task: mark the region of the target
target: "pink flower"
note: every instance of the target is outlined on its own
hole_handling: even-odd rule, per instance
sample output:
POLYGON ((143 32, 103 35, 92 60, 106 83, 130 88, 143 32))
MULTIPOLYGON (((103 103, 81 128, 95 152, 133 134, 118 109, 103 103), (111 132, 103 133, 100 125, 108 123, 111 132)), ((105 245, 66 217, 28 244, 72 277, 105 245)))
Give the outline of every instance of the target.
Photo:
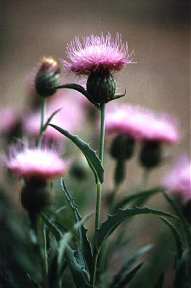
POLYGON ((68 168, 67 162, 60 158, 56 151, 52 150, 48 148, 33 148, 25 147, 21 150, 15 148, 5 162, 8 169, 12 172, 18 176, 28 179, 35 177, 39 179, 46 180, 61 176, 65 174, 68 168))
POLYGON ((0 132, 1 134, 8 133, 14 128, 17 123, 18 119, 18 115, 14 109, 10 108, 1 108, 0 111, 1 118, 0 125, 0 132))
POLYGON ((88 74, 96 70, 101 70, 118 71, 122 69, 124 65, 132 63, 131 55, 128 54, 128 48, 127 43, 123 44, 121 38, 118 33, 113 40, 109 32, 108 34, 99 36, 90 35, 90 36, 83 38, 83 42, 80 42, 79 38, 75 38, 67 48, 68 61, 64 61, 64 65, 66 69, 75 73, 80 74, 88 74))
POLYGON ((126 133, 130 136, 136 139, 140 140, 157 141, 169 143, 177 143, 180 137, 174 119, 173 119, 166 115, 154 113, 147 109, 137 106, 133 106, 122 104, 115 108, 117 109, 113 108, 109 110, 106 119, 106 128, 108 133, 115 133, 120 134, 126 133))
MULTIPOLYGON (((79 129, 83 126, 84 116, 85 115, 84 110, 84 105, 82 101, 80 96, 73 93, 73 95, 69 93, 68 94, 60 93, 49 102, 47 109, 46 116, 46 121, 52 113, 58 109, 62 109, 52 118, 51 123, 56 125, 71 132, 74 132, 79 129)), ((40 110, 34 113, 23 119, 23 127, 25 132, 30 135, 35 136, 39 136, 40 120, 40 110)), ((46 130, 45 134, 45 138, 57 141, 64 140, 64 136, 56 130, 49 126, 46 130)))
POLYGON ((178 160, 178 161, 173 168, 169 175, 165 178, 164 182, 164 186, 169 190, 169 192, 181 199, 182 202, 185 203, 191 200, 191 161, 185 156, 178 160))

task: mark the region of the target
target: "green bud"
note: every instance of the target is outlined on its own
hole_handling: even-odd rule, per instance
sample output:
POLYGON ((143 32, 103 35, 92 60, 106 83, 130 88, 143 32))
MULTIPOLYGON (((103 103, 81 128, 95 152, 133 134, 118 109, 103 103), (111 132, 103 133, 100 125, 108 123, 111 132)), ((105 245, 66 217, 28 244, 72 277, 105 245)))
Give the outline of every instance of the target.
POLYGON ((47 183, 44 181, 34 178, 29 179, 31 180, 25 181, 25 182, 24 186, 21 192, 21 201, 23 208, 27 210, 27 212, 31 215, 36 215, 40 213, 46 207, 51 204, 52 200, 52 196, 49 190, 48 191, 47 183))
POLYGON ((43 58, 41 65, 35 79, 35 85, 37 93, 42 97, 48 97, 56 93, 56 88, 60 83, 60 69, 57 61, 50 57, 51 58, 43 58))
POLYGON ((135 146, 135 140, 131 137, 125 134, 121 134, 117 136, 116 136, 113 141, 111 146, 110 153, 113 158, 117 160, 126 160, 130 159, 133 155, 135 146))
POLYGON ((147 169, 152 169, 158 166, 161 162, 162 158, 161 143, 158 141, 146 141, 142 143, 141 152, 140 150, 139 160, 142 166, 147 169))
POLYGON ((106 103, 110 101, 115 98, 116 87, 116 83, 111 73, 110 72, 102 71, 95 71, 91 73, 90 74, 87 81, 87 91, 90 99, 93 103, 100 104, 106 103))

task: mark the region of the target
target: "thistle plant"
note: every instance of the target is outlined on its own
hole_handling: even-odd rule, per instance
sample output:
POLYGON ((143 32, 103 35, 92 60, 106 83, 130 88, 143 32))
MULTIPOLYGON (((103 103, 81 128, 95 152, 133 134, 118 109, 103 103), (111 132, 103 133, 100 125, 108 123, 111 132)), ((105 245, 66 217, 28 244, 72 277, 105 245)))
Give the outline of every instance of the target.
MULTIPOLYGON (((172 146, 180 142, 180 135, 175 121, 168 116, 137 106, 126 104, 118 104, 118 99, 124 97, 126 93, 116 94, 117 84, 114 74, 134 62, 128 51, 128 43, 123 43, 118 33, 114 39, 109 35, 91 36, 82 39, 76 38, 67 47, 67 59, 63 61, 64 69, 84 78, 86 82, 85 86, 75 83, 61 83, 61 64, 51 57, 42 59, 34 78, 34 86, 40 101, 40 108, 24 119, 23 131, 35 140, 9 148, 8 156, 4 157, 4 163, 8 170, 21 180, 20 191, 21 204, 28 216, 29 222, 28 232, 30 249, 39 260, 39 277, 35 277, 29 268, 15 262, 26 278, 25 287, 58 288, 66 287, 89 288, 101 288, 142 287, 146 288, 167 287, 165 276, 172 271, 174 275, 171 280, 172 287, 190 287, 191 283, 189 272, 191 257, 191 244, 190 217, 191 173, 189 160, 184 160, 160 186, 148 189, 145 183, 136 186, 136 193, 129 192, 124 194, 119 193, 128 175, 131 160, 137 155, 138 163, 147 173, 160 167, 164 161, 164 150, 166 145, 172 146), (132 237, 130 222, 133 217, 142 215, 149 215, 159 219, 165 226, 165 232, 161 234, 156 244, 150 242, 140 248, 136 248, 129 254, 128 248, 124 258, 119 261, 120 268, 115 271, 111 264, 113 254, 117 253, 122 257, 124 243, 129 248, 128 243, 132 237), (98 152, 74 132, 85 124, 85 106, 83 101, 87 101, 98 112, 99 118, 98 152), (80 189, 81 181, 89 182, 89 194, 95 185, 96 195, 92 213, 87 213, 89 203, 85 202, 84 207, 75 199, 76 195, 70 191, 69 171, 78 182, 76 189, 80 189), (115 163, 113 182, 113 189, 109 202, 105 203, 107 185, 104 166, 105 137, 110 138, 109 155, 115 163), (84 166, 75 163, 75 153, 71 157, 67 149, 66 139, 76 146, 85 158, 92 175, 83 172, 84 166), (161 194, 170 206, 170 212, 148 207, 144 204, 155 194, 161 194), (166 243, 164 256, 160 253, 166 243), (95 217, 93 228, 89 222, 95 217), (81 212, 85 210, 86 214, 82 217, 81 212), (86 100, 79 100, 81 96, 86 100), (62 197, 57 196, 61 193, 62 197)), ((0 273, 0 284, 7 282, 0 273)), ((14 233, 6 222, 10 235, 14 233)), ((19 287, 20 283, 16 286, 8 283, 9 287, 19 287)), ((28 259, 26 250, 23 259, 28 259)), ((3 219, 0 209, 0 222, 3 219)), ((17 242, 22 241, 17 237, 17 242)), ((95 126, 92 130, 97 131, 95 126)))

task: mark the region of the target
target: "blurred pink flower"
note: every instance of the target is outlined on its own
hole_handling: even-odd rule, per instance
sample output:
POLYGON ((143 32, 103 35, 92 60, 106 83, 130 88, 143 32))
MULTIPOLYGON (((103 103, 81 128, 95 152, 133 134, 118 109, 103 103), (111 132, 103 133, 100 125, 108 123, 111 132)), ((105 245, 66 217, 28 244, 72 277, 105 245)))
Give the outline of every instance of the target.
POLYGON ((90 36, 83 38, 82 42, 80 42, 80 39, 76 37, 67 48, 68 61, 64 61, 64 65, 66 69, 75 73, 80 74, 88 74, 93 71, 98 70, 102 70, 117 71, 121 70, 123 66, 127 64, 132 63, 131 55, 129 55, 127 43, 122 43, 121 37, 118 33, 113 40, 111 36, 108 32, 108 34, 99 36, 90 35, 90 36))
POLYGON ((142 107, 123 104, 116 107, 112 107, 108 112, 106 119, 106 129, 109 134, 114 133, 126 133, 130 136, 136 139, 140 140, 159 141, 169 143, 178 143, 180 136, 178 132, 175 120, 166 115, 154 113, 151 111, 142 107))
POLYGON ((17 123, 18 119, 18 114, 15 110, 10 107, 11 108, 1 108, 0 111, 1 118, 0 125, 0 134, 8 133, 14 128, 17 123))
MULTIPOLYGON (((58 109, 62 109, 52 118, 51 123, 59 126, 64 129, 69 130, 67 131, 74 132, 80 129, 83 125, 85 114, 84 107, 84 103, 80 96, 70 93, 66 94, 60 93, 51 100, 48 104, 46 114, 46 121, 52 113, 58 109)), ((40 111, 36 111, 38 112, 33 113, 27 117, 26 115, 23 120, 23 129, 28 135, 37 136, 39 135, 40 121, 40 111)), ((46 139, 56 140, 54 141, 64 140, 64 136, 51 127, 47 127, 45 134, 46 139)))
POLYGON ((191 200, 191 161, 185 156, 183 156, 175 165, 172 170, 169 174, 164 180, 164 185, 168 190, 171 193, 181 199, 182 202, 185 203, 191 200))
POLYGON ((20 151, 17 146, 13 149, 12 149, 8 159, 5 160, 6 165, 9 170, 18 176, 22 177, 27 178, 35 177, 44 180, 46 180, 61 176, 65 174, 68 168, 67 162, 60 158, 56 151, 48 148, 33 148, 25 147, 20 151))

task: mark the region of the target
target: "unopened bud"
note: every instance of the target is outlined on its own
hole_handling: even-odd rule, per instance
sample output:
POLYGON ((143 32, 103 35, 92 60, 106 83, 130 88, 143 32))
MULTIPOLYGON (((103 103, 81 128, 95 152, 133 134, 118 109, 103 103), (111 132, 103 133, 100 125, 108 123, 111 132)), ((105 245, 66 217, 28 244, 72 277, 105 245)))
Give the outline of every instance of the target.
POLYGON ((135 140, 129 136, 125 134, 123 134, 116 136, 113 141, 111 146, 110 153, 113 158, 119 160, 127 160, 131 158, 133 156, 135 144, 135 140))
POLYGON ((58 62, 52 58, 51 57, 47 58, 44 57, 42 60, 41 64, 36 76, 35 80, 35 84, 36 90, 39 95, 43 97, 48 97, 52 95, 56 92, 56 88, 60 83, 60 68, 58 62))
POLYGON ((31 180, 26 181, 23 188, 21 192, 21 201, 23 208, 27 210, 27 212, 31 215, 36 215, 40 213, 46 207, 51 204, 52 200, 52 196, 49 190, 48 191, 47 183, 44 181, 34 178, 29 179, 31 180))
POLYGON ((95 71, 91 73, 90 74, 87 81, 87 90, 89 97, 91 101, 97 104, 101 104, 106 103, 110 101, 115 98, 116 87, 116 83, 111 73, 107 71, 95 71))
POLYGON ((162 158, 161 143, 158 141, 147 141, 143 142, 140 153, 139 160, 142 166, 147 169, 152 169, 158 166, 161 162, 162 158))

